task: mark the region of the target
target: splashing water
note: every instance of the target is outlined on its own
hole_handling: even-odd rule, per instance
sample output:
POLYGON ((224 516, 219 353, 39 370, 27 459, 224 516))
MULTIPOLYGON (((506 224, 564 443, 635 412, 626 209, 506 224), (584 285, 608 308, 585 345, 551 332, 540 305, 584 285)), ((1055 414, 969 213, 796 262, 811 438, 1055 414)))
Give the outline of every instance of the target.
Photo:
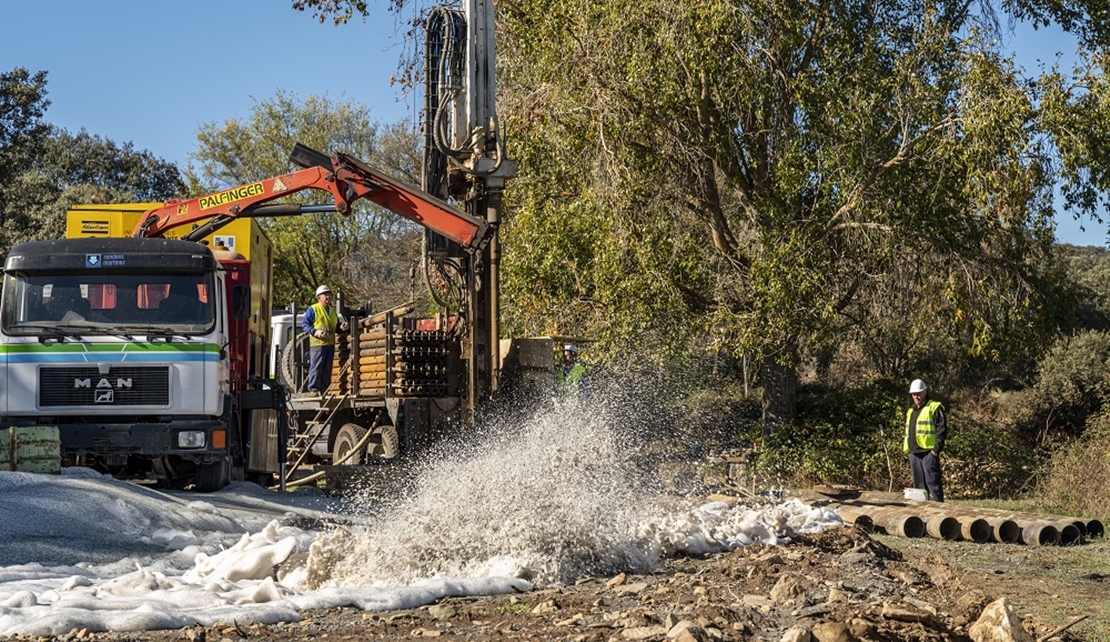
MULTIPOLYGON (((636 470, 631 430, 616 412, 573 404, 562 405, 512 426, 489 431, 469 443, 429 460, 416 476, 408 495, 376 516, 362 532, 339 531, 314 543, 310 550, 306 584, 313 587, 402 585, 427 578, 517 577, 541 586, 625 571, 643 573, 658 569, 666 555, 681 551, 701 553, 731 549, 755 541, 779 543, 780 533, 819 529, 823 523, 840 523, 835 513, 818 511, 795 501, 769 511, 736 509, 720 503, 696 509, 675 506, 653 491, 636 470)), ((378 504, 368 493, 364 498, 368 512, 378 504)))
MULTIPOLYGON (((351 517, 349 530, 305 531, 299 525, 275 520, 253 535, 241 534, 242 523, 259 529, 258 514, 276 514, 267 497, 246 497, 250 484, 229 491, 221 506, 190 500, 185 511, 177 498, 109 480, 95 486, 107 497, 121 497, 102 518, 123 534, 144 533, 159 523, 166 532, 155 537, 173 550, 141 559, 130 557, 93 567, 26 564, 0 569, 0 636, 24 633, 56 637, 77 626, 97 630, 127 631, 234 622, 294 622, 304 610, 350 605, 367 610, 415 608, 446 597, 528 591, 532 586, 569 583, 580 578, 661 570, 670 554, 723 552, 754 542, 777 544, 800 532, 813 532, 841 522, 831 509, 810 507, 795 500, 760 507, 665 496, 638 466, 644 454, 661 452, 659 424, 643 420, 655 416, 627 398, 609 405, 563 405, 504 426, 487 427, 463 444, 448 445, 436 456, 423 458, 406 491, 387 502, 377 486, 361 494, 362 514, 351 517)), ((28 473, 0 476, 0 489, 17 486, 38 508, 53 506, 55 518, 27 520, 32 531, 22 532, 8 518, 6 533, 29 543, 37 527, 50 548, 57 548, 58 516, 82 502, 53 500, 88 493, 84 480, 42 479, 28 492, 28 473)), ((103 541, 100 523, 85 542, 119 551, 118 537, 103 541)), ((297 512, 310 524, 332 523, 316 510, 297 512)), ((84 532, 88 525, 75 514, 69 521, 84 532)))
POLYGON ((623 444, 611 418, 603 411, 584 412, 574 403, 533 418, 514 428, 492 430, 470 443, 429 460, 415 478, 410 496, 381 513, 368 531, 350 535, 339 533, 313 548, 314 573, 330 585, 364 585, 406 582, 429 577, 468 577, 494 575, 525 578, 538 583, 562 582, 619 569, 646 571, 659 565, 658 555, 637 540, 637 525, 651 511, 650 496, 641 488, 630 462, 630 449, 623 444), (334 547, 342 548, 341 559, 336 559, 334 547), (323 572, 318 565, 331 566, 323 572))

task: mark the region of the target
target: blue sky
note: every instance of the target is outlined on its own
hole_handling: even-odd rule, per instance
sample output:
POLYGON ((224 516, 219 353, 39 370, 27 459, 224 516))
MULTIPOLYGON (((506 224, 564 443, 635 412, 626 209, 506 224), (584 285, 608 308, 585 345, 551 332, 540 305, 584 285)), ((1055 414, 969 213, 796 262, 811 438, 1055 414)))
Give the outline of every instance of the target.
POLYGON ((128 141, 182 167, 195 146, 195 133, 202 124, 248 117, 256 100, 270 99, 278 90, 350 98, 369 106, 373 117, 389 121, 415 115, 413 99, 402 100, 398 89, 389 85, 404 41, 394 35, 397 20, 383 8, 375 19, 355 19, 347 26, 317 23, 310 13, 291 10, 291 0, 52 0, 47 3, 3 1, 0 13, 0 70, 9 71, 15 67, 48 71, 48 107, 45 120, 75 132, 82 129, 120 143, 128 141))
MULTIPOLYGON (((371 1, 372 17, 339 27, 316 22, 310 14, 292 10, 290 0, 52 0, 47 3, 5 0, 0 15, 0 70, 9 71, 16 67, 49 71, 47 121, 77 133, 81 128, 118 143, 127 142, 183 167, 195 146, 195 133, 202 124, 248 117, 255 101, 270 98, 280 89, 302 95, 327 94, 331 99, 348 98, 370 107, 372 116, 387 121, 417 117, 419 107, 411 96, 405 99, 390 82, 404 44, 396 18, 384 9, 384 3, 371 1)), ((1075 42, 1059 32, 1022 28, 1008 42, 1025 68, 1035 70, 1039 61, 1054 62, 1057 52, 1071 57, 1075 42)), ((1057 239, 1071 244, 1106 246, 1107 225, 1087 222, 1085 231, 1064 213, 1057 220, 1057 239)))

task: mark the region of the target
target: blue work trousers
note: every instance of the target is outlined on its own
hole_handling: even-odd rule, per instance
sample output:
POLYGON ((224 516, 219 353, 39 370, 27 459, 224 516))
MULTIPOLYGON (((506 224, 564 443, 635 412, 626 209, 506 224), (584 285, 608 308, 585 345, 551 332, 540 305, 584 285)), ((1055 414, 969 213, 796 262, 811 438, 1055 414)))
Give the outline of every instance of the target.
POLYGON ((942 474, 939 459, 931 450, 924 452, 910 452, 909 457, 914 488, 927 490, 930 500, 940 502, 944 501, 942 482, 942 474))
POLYGON ((334 353, 334 345, 325 345, 321 346, 310 346, 310 365, 308 377, 308 391, 317 391, 323 394, 327 389, 331 382, 334 353))

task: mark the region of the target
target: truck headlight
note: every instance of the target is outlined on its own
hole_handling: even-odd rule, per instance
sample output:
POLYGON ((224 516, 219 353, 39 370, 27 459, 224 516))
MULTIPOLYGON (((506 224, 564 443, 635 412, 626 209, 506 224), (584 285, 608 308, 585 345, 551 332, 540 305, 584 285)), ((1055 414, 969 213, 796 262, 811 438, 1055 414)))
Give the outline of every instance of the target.
POLYGON ((204 448, 206 444, 206 433, 203 431, 180 431, 177 436, 178 447, 183 449, 188 448, 204 448))

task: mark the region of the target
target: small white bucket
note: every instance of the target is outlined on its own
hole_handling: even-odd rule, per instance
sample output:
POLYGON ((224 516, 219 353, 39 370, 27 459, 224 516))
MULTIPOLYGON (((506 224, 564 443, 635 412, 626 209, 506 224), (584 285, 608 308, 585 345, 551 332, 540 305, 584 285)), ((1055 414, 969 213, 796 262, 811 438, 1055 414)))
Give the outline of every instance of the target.
POLYGON ((905 499, 913 501, 926 501, 928 498, 926 490, 915 488, 904 488, 904 495, 905 499))

